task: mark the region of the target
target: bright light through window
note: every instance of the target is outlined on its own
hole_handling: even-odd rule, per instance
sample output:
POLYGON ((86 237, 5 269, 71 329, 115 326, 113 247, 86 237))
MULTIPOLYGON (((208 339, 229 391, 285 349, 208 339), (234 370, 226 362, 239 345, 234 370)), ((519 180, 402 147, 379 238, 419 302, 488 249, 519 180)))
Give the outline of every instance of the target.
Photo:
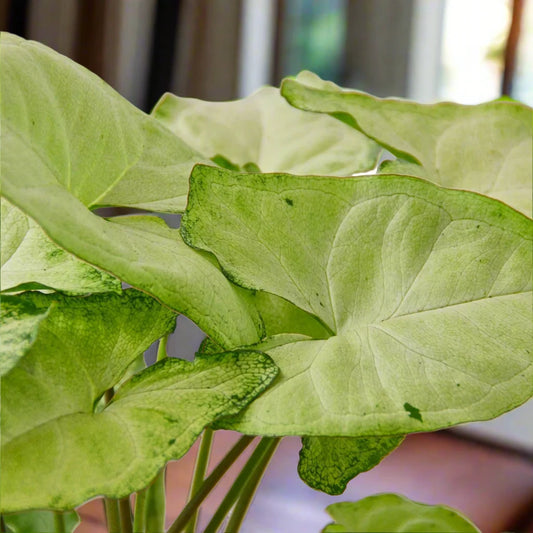
POLYGON ((450 100, 467 104, 474 104, 500 97, 505 46, 511 19, 511 2, 507 0, 447 0, 445 12, 442 57, 442 73, 439 100, 450 100))

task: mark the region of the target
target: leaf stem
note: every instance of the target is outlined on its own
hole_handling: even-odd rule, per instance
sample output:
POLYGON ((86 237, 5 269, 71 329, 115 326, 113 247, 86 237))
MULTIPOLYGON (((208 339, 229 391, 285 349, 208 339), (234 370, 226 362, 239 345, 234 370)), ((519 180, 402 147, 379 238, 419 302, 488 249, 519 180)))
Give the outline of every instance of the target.
POLYGON ((271 446, 272 438, 264 437, 259 443, 224 498, 203 533, 216 533, 225 516, 226 516, 233 506, 257 467, 261 465, 266 454, 271 446))
POLYGON ((242 436, 215 468, 211 474, 206 478, 194 496, 187 504, 166 533, 179 533, 187 524, 196 510, 209 493, 236 460, 255 438, 252 436, 242 436))
POLYGON ((118 500, 118 506, 120 518, 121 528, 121 533, 133 533, 132 528, 132 521, 130 501, 129 495, 118 500))
POLYGON ((145 525, 147 533, 157 533, 164 532, 165 528, 165 508, 166 504, 165 499, 165 479, 166 465, 158 473, 150 485, 146 489, 144 513, 145 511, 145 525))
POLYGON ((66 526, 63 512, 59 511, 54 511, 54 533, 66 533, 66 526))
POLYGON ((136 496, 134 514, 133 533, 146 533, 146 519, 145 508, 146 494, 147 488, 137 491, 136 496))
MULTIPOLYGON (((199 448, 197 453, 193 476, 188 498, 189 502, 197 492, 204 480, 209 460, 214 432, 210 428, 206 427, 201 438, 199 448)), ((185 529, 186 533, 195 533, 198 514, 198 508, 193 513, 190 520, 185 529)))
POLYGON ((157 353, 157 357, 156 361, 158 362, 167 357, 166 344, 167 346, 168 339, 168 335, 164 335, 159 341, 157 353))
POLYGON ((120 520, 118 504, 117 499, 105 497, 104 500, 105 511, 108 533, 121 533, 120 520))
POLYGON ((224 533, 234 533, 239 531, 243 520, 246 514, 268 465, 278 446, 281 440, 281 436, 276 438, 264 438, 268 441, 265 446, 265 451, 245 485, 242 488, 241 492, 224 533))

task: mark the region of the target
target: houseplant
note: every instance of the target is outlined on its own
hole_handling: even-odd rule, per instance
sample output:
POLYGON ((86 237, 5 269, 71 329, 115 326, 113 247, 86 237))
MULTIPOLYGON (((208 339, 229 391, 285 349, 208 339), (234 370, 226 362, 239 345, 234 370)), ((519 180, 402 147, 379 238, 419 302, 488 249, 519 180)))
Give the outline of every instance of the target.
MULTIPOLYGON (((165 96, 149 117, 130 105, 96 76, 42 45, 3 33, 0 39, 2 107, 2 387, 2 467, 1 504, 6 526, 50 520, 60 532, 76 523, 69 511, 91 497, 104 494, 110 531, 164 531, 164 464, 183 455, 205 427, 192 493, 203 495, 217 478, 203 479, 213 430, 230 427, 245 435, 221 464, 219 475, 257 434, 262 439, 207 530, 213 531, 233 507, 227 531, 237 531, 266 465, 282 435, 299 435, 303 443, 299 472, 308 485, 337 494, 354 475, 375 465, 410 432, 429 431, 468 421, 489 419, 521 404, 533 395, 531 340, 531 204, 531 108, 506 100, 471 107, 449 104, 426 106, 345 91, 308 73, 284 82, 280 91, 269 87, 240 102, 216 104, 165 96), (166 357, 164 339, 172 330, 178 312, 194 320, 209 336, 193 363, 166 357), (185 213, 179 231, 149 213, 103 219, 96 210, 107 205, 160 213, 185 213), (143 369, 142 354, 156 340, 162 339, 157 364, 143 369), (377 175, 351 177, 375 168, 383 145, 399 159, 381 164, 377 175), (137 492, 133 525, 128 495, 137 492), (121 281, 134 288, 122 291, 121 281)), ((355 523, 381 507, 409 517, 425 514, 416 504, 388 495, 330 511, 338 523, 327 531, 366 527, 355 523)), ((454 520, 447 530, 475 531, 474 527, 448 509, 434 508, 428 520, 454 520)), ((169 530, 193 529, 199 495, 169 530)))

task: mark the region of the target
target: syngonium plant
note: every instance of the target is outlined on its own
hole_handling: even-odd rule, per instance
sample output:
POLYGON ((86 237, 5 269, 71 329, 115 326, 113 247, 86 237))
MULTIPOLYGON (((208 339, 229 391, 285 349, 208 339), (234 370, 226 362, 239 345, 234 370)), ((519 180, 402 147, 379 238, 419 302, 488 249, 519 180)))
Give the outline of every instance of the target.
MULTIPOLYGON (((45 46, 5 33, 0 37, 2 193, 2 360, 1 522, 7 531, 73 531, 78 521, 73 508, 96 496, 104 496, 109 531, 159 533, 165 529, 164 465, 180 458, 202 433, 189 503, 168 531, 195 531, 198 506, 216 482, 257 435, 262 438, 205 530, 214 532, 229 513, 226 531, 237 532, 263 473, 281 437, 302 436, 299 475, 309 486, 333 494, 341 494, 352 477, 378 464, 408 433, 436 430, 464 422, 491 419, 533 397, 531 286, 531 159, 532 109, 515 101, 497 101, 470 107, 449 103, 426 105, 346 91, 307 72, 235 102, 215 103, 164 95, 150 117, 133 107, 96 76, 45 46), (192 363, 166 356, 165 342, 180 312, 201 326, 208 337, 192 363), (244 434, 211 475, 204 477, 214 429, 233 429, 244 434), (144 214, 102 218, 96 209, 109 206, 142 209, 144 214), (180 229, 173 229, 152 213, 184 213, 180 229), (158 363, 145 367, 142 353, 159 340, 158 363), (383 147, 397 157, 377 167, 383 147), (131 493, 137 493, 134 513, 128 505, 131 493)), ((422 505, 390 493, 329 506, 334 521, 325 531, 478 531, 472 523, 448 507, 422 505)))

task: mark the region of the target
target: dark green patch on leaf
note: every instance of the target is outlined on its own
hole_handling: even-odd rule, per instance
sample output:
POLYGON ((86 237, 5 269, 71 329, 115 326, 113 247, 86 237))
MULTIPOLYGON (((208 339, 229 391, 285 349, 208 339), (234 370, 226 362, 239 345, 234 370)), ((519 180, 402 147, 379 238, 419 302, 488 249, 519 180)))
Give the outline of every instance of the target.
POLYGON ((420 411, 415 407, 406 402, 403 406, 405 410, 409 413, 409 417, 413 418, 420 421, 421 422, 423 421, 422 418, 420 411))

